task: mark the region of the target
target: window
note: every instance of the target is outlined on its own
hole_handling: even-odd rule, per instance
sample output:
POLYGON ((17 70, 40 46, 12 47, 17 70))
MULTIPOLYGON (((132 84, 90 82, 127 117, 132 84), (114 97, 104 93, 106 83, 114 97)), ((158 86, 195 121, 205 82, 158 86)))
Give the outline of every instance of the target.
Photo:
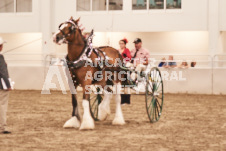
POLYGON ((77 0, 77 11, 92 11, 90 10, 95 11, 107 11, 107 7, 108 9, 108 10, 112 11, 113 10, 122 10, 123 8, 123 0, 77 0), (90 8, 91 4, 92 2, 92 9, 90 8))
POLYGON ((164 9, 164 0, 150 0, 149 3, 149 9, 164 9))
POLYGON ((181 0, 167 0, 167 3, 166 8, 169 9, 181 9, 181 0))
POLYGON ((181 0, 132 0, 132 9, 135 10, 147 10, 149 8, 150 10, 153 9, 181 9, 181 0), (147 9, 147 5, 149 5, 149 6, 147 9))
POLYGON ((106 0, 92 0, 92 10, 95 11, 99 11, 106 10, 107 6, 106 8, 106 0))
POLYGON ((133 0, 132 6, 133 4, 133 10, 146 10, 147 8, 148 3, 149 5, 149 9, 164 9, 164 0, 133 0))
POLYGON ((77 0, 77 11, 90 11, 90 0, 77 0))
POLYGON ((32 0, 16 0, 16 12, 32 12, 32 0))
POLYGON ((132 9, 135 10, 143 10, 147 9, 147 2, 146 1, 148 0, 132 0, 132 9))
POLYGON ((1 0, 0 6, 0 10, 1 14, 3 12, 14 12, 14 0, 1 0))
POLYGON ((123 0, 109 0, 109 10, 122 10, 123 8, 123 0))
POLYGON ((32 0, 1 0, 0 7, 0 13, 15 12, 32 12, 32 0))

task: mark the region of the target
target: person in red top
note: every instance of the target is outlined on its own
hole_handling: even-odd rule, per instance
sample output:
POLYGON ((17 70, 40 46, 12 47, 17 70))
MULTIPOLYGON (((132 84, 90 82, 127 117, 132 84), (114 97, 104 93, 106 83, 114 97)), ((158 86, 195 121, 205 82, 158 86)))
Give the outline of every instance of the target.
MULTIPOLYGON (((126 65, 126 63, 130 63, 131 59, 131 54, 129 49, 127 48, 126 47, 127 42, 128 44, 128 40, 125 38, 119 41, 120 48, 119 51, 123 58, 123 61, 126 65)), ((130 94, 121 94, 121 104, 130 104, 130 94)))
POLYGON ((131 58, 130 50, 127 48, 126 47, 127 42, 128 44, 128 40, 125 38, 119 41, 120 48, 119 51, 123 58, 124 62, 124 63, 129 62, 130 62, 131 58))

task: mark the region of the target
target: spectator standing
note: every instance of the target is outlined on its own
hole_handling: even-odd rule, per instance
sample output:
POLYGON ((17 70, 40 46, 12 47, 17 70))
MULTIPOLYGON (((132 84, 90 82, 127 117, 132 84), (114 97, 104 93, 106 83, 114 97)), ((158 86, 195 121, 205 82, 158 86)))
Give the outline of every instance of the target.
MULTIPOLYGON (((7 127, 7 122, 6 124, 7 119, 6 115, 8 106, 9 90, 10 92, 11 88, 10 84, 8 71, 6 62, 5 61, 4 57, 1 53, 0 55, 0 133, 6 134, 10 134, 11 132, 7 130, 6 125, 7 127)), ((0 36, 0 53, 3 49, 3 45, 5 42, 0 36)))

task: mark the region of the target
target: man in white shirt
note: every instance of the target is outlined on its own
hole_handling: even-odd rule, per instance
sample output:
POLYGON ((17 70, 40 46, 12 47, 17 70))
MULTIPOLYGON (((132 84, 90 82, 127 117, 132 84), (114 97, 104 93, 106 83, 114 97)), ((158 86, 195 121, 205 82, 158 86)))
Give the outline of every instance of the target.
MULTIPOLYGON (((8 72, 7 65, 2 54, 0 54, 0 133, 6 134, 10 134, 12 132, 7 131, 6 128, 6 115, 8 104, 9 91, 11 90, 10 82, 9 80, 9 76, 8 72)), ((0 37, 0 52, 1 52, 3 48, 3 44, 6 42, 0 37)))
POLYGON ((131 52, 132 59, 131 63, 132 63, 136 66, 138 66, 140 64, 147 65, 148 63, 148 59, 150 56, 149 51, 146 49, 142 47, 142 40, 140 38, 136 38, 133 43, 135 44, 135 49, 132 49, 131 52))
MULTIPOLYGON (((146 49, 142 47, 142 40, 140 38, 136 38, 134 41, 135 47, 136 48, 131 50, 131 54, 132 58, 131 59, 131 63, 126 65, 128 66, 126 67, 130 67, 132 66, 136 67, 135 71, 140 72, 145 70, 147 65, 148 65, 148 60, 150 57, 149 51, 146 49)), ((136 73, 132 73, 131 75, 131 79, 134 80, 137 78, 137 74, 136 73)))

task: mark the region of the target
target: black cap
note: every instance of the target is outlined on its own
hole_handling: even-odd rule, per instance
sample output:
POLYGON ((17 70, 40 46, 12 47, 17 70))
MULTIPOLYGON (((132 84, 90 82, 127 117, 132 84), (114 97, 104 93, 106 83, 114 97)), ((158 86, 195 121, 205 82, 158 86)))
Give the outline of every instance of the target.
POLYGON ((136 38, 133 43, 137 43, 136 44, 141 42, 143 41, 139 38, 136 38))

